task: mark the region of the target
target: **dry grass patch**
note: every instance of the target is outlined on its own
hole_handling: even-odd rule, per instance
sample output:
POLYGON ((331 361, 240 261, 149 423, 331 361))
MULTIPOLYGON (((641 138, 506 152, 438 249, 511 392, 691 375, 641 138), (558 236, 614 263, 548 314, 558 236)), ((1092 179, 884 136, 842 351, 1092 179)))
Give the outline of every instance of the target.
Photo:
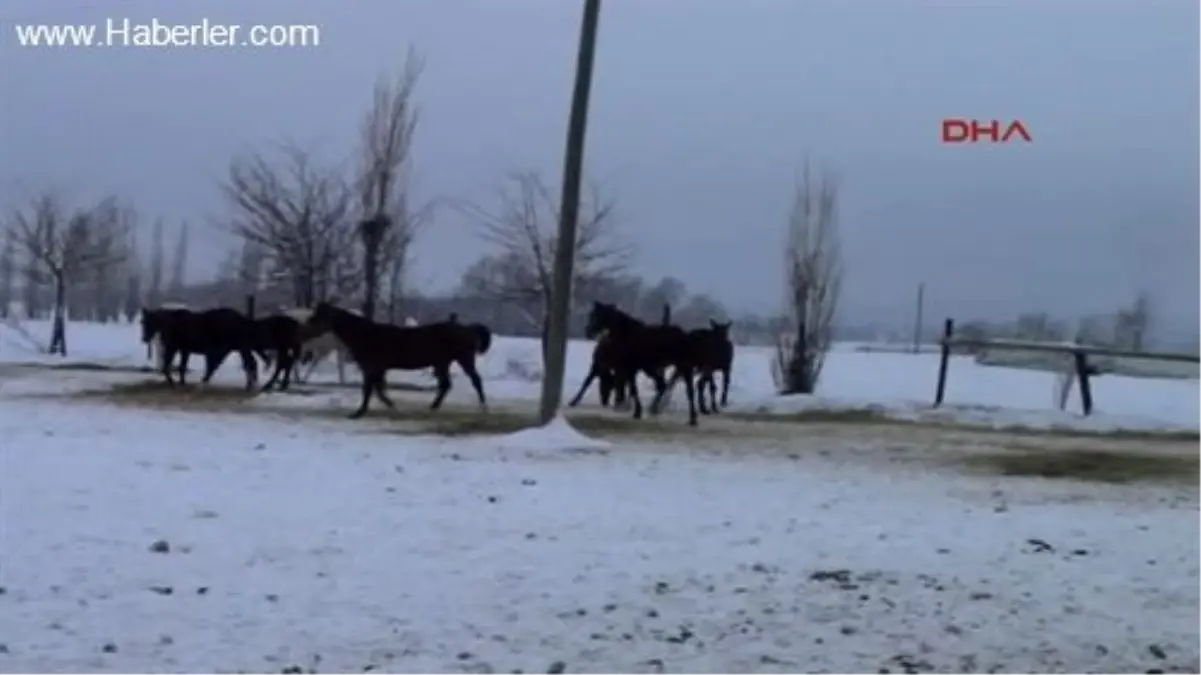
POLYGON ((967 422, 959 422, 943 419, 909 419, 892 416, 883 410, 867 408, 834 410, 819 409, 779 414, 764 412, 731 412, 720 414, 728 418, 748 421, 787 424, 821 423, 849 425, 873 425, 927 428, 969 432, 973 433, 1041 437, 1052 436, 1066 438, 1103 438, 1116 441, 1142 441, 1201 442, 1201 432, 1194 430, 1117 429, 1107 430, 1094 430, 1062 426, 1038 427, 1015 425, 999 426, 967 422))
MULTIPOLYGON (((327 396, 328 388, 314 388, 309 385, 294 387, 284 394, 248 392, 240 387, 221 385, 173 387, 158 379, 134 382, 116 383, 104 388, 91 389, 64 395, 35 395, 150 409, 205 413, 279 415, 301 419, 309 418, 346 419, 355 408, 358 401, 327 405, 288 405, 298 397, 327 396)), ((532 407, 501 403, 482 413, 474 404, 447 403, 439 410, 431 410, 425 397, 398 397, 396 409, 387 409, 375 400, 363 420, 375 422, 369 430, 408 435, 429 434, 455 436, 504 434, 528 428, 535 424, 536 413, 532 407), (395 426, 380 427, 379 422, 393 422, 395 426)), ((612 437, 680 435, 697 434, 697 430, 686 425, 684 418, 677 416, 633 420, 626 414, 615 414, 599 411, 572 411, 568 415, 571 424, 583 433, 612 437)), ((740 433, 735 429, 702 421, 701 431, 707 435, 740 433)), ((404 387, 389 386, 400 391, 404 387)))
POLYGON ((1100 430, 1093 430, 1065 427, 1038 428, 1017 426, 987 427, 981 426, 981 431, 1015 435, 1038 436, 1051 435, 1066 438, 1101 438, 1117 441, 1145 441, 1201 442, 1201 431, 1189 430, 1122 429, 1100 430))
POLYGON ((77 362, 67 361, 62 363, 50 362, 14 363, 9 365, 14 368, 33 370, 43 370, 55 372, 104 372, 127 373, 150 373, 154 370, 149 366, 143 366, 97 363, 99 362, 77 362))
MULTIPOLYGON (((701 424, 701 430, 688 426, 684 419, 662 418, 645 418, 641 420, 634 420, 627 415, 616 416, 599 413, 585 413, 575 412, 567 415, 570 425, 582 433, 603 438, 625 437, 660 438, 666 436, 684 436, 700 434, 730 434, 730 429, 701 424)), ((427 415, 416 431, 400 430, 400 433, 428 433, 450 436, 484 435, 510 433, 531 427, 537 424, 533 410, 492 410, 482 415, 473 410, 469 412, 465 409, 445 409, 427 415)))
POLYGON ((132 382, 115 383, 105 388, 90 389, 66 394, 66 398, 159 409, 208 409, 229 410, 238 408, 235 404, 256 398, 257 391, 248 391, 243 387, 235 387, 220 385, 169 385, 164 381, 155 379, 132 382))
POLYGON ((843 424, 912 424, 910 422, 889 417, 882 411, 864 408, 858 409, 816 409, 779 414, 766 412, 721 412, 718 416, 736 420, 755 422, 769 422, 791 424, 816 423, 843 424))
POLYGON ((1118 484, 1148 482, 1197 485, 1201 463, 1198 456, 1154 454, 1146 452, 1073 448, 1009 449, 970 454, 961 459, 970 469, 1006 476, 1019 476, 1118 484))

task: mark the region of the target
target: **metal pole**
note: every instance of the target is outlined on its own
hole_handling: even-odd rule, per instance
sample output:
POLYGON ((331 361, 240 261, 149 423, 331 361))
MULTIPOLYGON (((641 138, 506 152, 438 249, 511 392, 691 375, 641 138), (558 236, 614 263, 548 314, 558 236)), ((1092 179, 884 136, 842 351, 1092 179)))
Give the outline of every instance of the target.
POLYGON ((566 143, 557 241, 553 265, 551 301, 548 314, 547 339, 539 418, 542 424, 546 424, 555 416, 561 403, 565 366, 567 336, 580 190, 590 92, 600 5, 600 0, 585 0, 580 35, 575 78, 566 143))

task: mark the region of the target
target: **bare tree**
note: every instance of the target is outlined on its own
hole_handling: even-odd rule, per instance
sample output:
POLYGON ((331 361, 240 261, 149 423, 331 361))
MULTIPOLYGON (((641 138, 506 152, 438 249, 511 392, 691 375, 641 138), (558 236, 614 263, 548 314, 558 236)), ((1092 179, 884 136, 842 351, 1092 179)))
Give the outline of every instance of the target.
POLYGON ((287 278, 292 286, 294 302, 299 306, 310 306, 333 295, 352 295, 362 278, 354 272, 353 255, 355 228, 351 220, 351 190, 336 168, 319 165, 308 152, 291 143, 281 143, 275 155, 252 153, 235 159, 231 164, 226 181, 220 186, 232 210, 232 229, 241 239, 258 247, 275 273, 287 278))
POLYGON ((146 300, 149 307, 158 307, 163 301, 163 282, 165 257, 164 246, 164 221, 159 217, 153 225, 148 280, 147 296, 146 300))
POLYGON ((124 288, 122 306, 122 311, 127 322, 132 322, 137 315, 142 310, 143 300, 143 271, 137 243, 136 230, 129 232, 129 238, 126 244, 126 258, 121 265, 124 275, 124 288))
POLYGON ((66 334, 67 294, 71 286, 85 277, 99 265, 111 264, 122 259, 126 253, 124 245, 133 212, 114 197, 108 197, 89 207, 70 209, 53 192, 46 192, 36 197, 26 206, 12 214, 18 246, 26 252, 29 268, 35 276, 49 282, 54 290, 54 307, 52 335, 49 349, 50 353, 67 354, 66 334))
POLYGON ((1114 334, 1113 343, 1118 346, 1135 351, 1143 351, 1145 346, 1152 318, 1152 304, 1150 294, 1144 291, 1138 293, 1130 307, 1121 309, 1116 314, 1114 324, 1114 334))
POLYGON ((795 333, 790 346, 782 335, 777 341, 777 362, 784 379, 783 393, 814 393, 833 337, 832 332, 843 276, 843 265, 838 227, 838 185, 828 172, 812 170, 807 162, 795 187, 785 242, 785 258, 786 310, 795 333))
POLYGON ((380 288, 384 281, 388 282, 391 305, 397 302, 410 247, 420 227, 429 215, 430 207, 416 208, 412 205, 411 185, 413 140, 419 117, 414 98, 415 90, 424 67, 424 60, 410 47, 401 72, 390 78, 382 78, 376 83, 372 105, 364 117, 361 130, 359 174, 356 178, 360 211, 358 234, 363 249, 362 266, 364 296, 362 309, 364 316, 374 319, 380 288))
POLYGON ((177 300, 185 285, 189 241, 188 237, 189 231, 188 222, 182 222, 173 256, 171 270, 171 276, 168 286, 168 295, 177 300))
MULTIPOLYGON (((534 309, 528 312, 528 320, 544 336, 552 289, 552 265, 557 244, 558 202, 540 176, 534 171, 508 173, 500 190, 498 207, 490 210, 471 204, 460 204, 461 208, 478 224, 482 238, 498 248, 498 254, 488 266, 488 275, 480 274, 475 282, 477 292, 500 301, 521 303, 534 309)), ((632 251, 616 231, 615 202, 603 198, 598 187, 593 183, 586 198, 581 201, 574 257, 573 293, 595 278, 616 276, 628 267, 632 251)))
POLYGON ((11 231, 5 231, 4 236, 4 245, 0 255, 0 319, 8 319, 14 294, 14 285, 16 273, 16 252, 15 239, 11 231))

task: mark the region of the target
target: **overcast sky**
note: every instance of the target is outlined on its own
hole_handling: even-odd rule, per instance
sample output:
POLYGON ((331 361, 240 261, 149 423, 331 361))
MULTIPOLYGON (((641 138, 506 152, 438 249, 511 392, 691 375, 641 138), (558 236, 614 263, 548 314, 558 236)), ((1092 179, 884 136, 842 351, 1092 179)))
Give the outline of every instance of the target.
MULTIPOLYGON (((1146 288, 1169 322, 1196 326, 1198 313, 1198 4, 1195 0, 950 2, 775 0, 604 0, 586 164, 619 200, 623 227, 638 248, 637 270, 649 276, 673 275, 739 309, 774 310, 780 297, 780 245, 792 182, 805 156, 833 169, 841 179, 847 320, 896 320, 909 315, 915 286, 924 280, 931 315, 1002 316, 1033 309, 1069 315, 1109 309, 1146 288), (940 120, 947 117, 1022 119, 1034 137, 1033 144, 947 146, 940 143, 940 120)), ((151 214, 201 223, 221 212, 216 183, 234 152, 288 136, 335 158, 348 152, 377 76, 397 67, 411 42, 429 59, 419 92, 422 119, 416 151, 417 186, 422 195, 485 200, 503 169, 533 167, 558 182, 581 2, 564 0, 153 1, 7 0, 0 6, 0 186, 4 196, 49 183, 83 194, 119 190, 151 214), (165 22, 312 23, 321 27, 321 46, 307 49, 22 49, 15 44, 13 22, 98 23, 152 18, 165 22)), ((418 244, 413 281, 432 289, 448 288, 485 248, 460 216, 445 212, 418 244)), ((190 276, 209 274, 229 241, 212 230, 198 244, 190 276)))

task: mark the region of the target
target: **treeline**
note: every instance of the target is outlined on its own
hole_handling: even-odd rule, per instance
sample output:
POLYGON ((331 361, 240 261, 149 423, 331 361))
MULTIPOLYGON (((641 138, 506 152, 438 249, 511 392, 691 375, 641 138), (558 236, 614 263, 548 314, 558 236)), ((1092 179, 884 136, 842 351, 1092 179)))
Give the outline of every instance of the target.
POLYGON ((957 335, 967 339, 992 339, 996 338, 1038 341, 1072 341, 1090 345, 1135 351, 1145 351, 1153 346, 1153 310, 1150 295, 1141 292, 1128 307, 1120 307, 1113 312, 1089 315, 1074 321, 1054 317, 1046 313, 1023 313, 1011 321, 993 322, 979 320, 966 322, 956 328, 957 335))

